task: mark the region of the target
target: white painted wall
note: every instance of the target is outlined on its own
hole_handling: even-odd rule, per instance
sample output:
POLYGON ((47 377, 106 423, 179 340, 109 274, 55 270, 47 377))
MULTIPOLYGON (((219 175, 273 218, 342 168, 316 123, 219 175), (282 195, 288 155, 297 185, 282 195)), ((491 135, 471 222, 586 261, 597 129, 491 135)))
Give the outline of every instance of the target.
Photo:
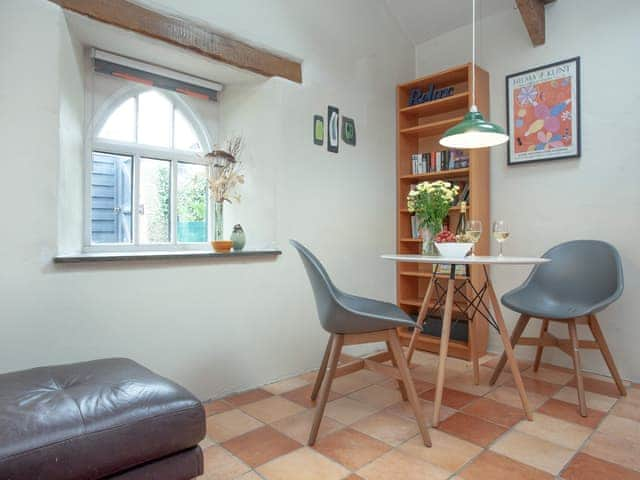
POLYGON ((59 201, 79 194, 59 188, 60 180, 79 174, 72 166, 81 147, 77 129, 82 112, 82 71, 77 46, 58 7, 45 0, 4 0, 0 5, 0 137, 4 159, 0 187, 0 201, 4 208, 0 262, 0 371, 111 356, 128 356, 184 384, 202 398, 216 397, 312 368, 319 361, 326 337, 317 322, 311 291, 299 259, 286 242, 293 237, 305 242, 325 261, 337 284, 355 293, 392 300, 394 289, 393 265, 381 261, 378 254, 394 249, 395 85, 414 76, 413 50, 381 3, 367 0, 314 2, 289 0, 216 2, 165 0, 156 4, 202 21, 256 43, 268 45, 304 60, 304 85, 276 79, 248 88, 230 88, 220 103, 222 122, 228 113, 228 130, 242 130, 249 142, 247 161, 248 182, 244 202, 231 216, 245 226, 249 238, 273 238, 285 253, 275 260, 66 266, 55 266, 50 262, 58 247, 79 240, 58 227, 64 217, 75 225, 79 217, 73 204, 59 201), (354 148, 341 145, 338 156, 312 144, 312 114, 325 114, 329 103, 356 120, 358 145, 354 148), (249 212, 259 211, 261 219, 251 219, 249 212))
MULTIPOLYGON (((478 26, 478 64, 490 72, 491 120, 506 126, 505 99, 505 75, 575 56, 581 56, 582 79, 582 158, 510 167, 506 166, 506 147, 493 148, 491 154, 491 211, 493 219, 505 219, 511 224, 512 237, 505 245, 506 254, 538 255, 557 243, 571 239, 592 238, 609 241, 619 249, 624 261, 626 291, 621 300, 600 315, 602 327, 623 376, 637 381, 640 377, 640 365, 637 349, 640 339, 640 299, 636 294, 640 285, 640 232, 638 228, 640 161, 640 129, 636 118, 640 105, 640 71, 636 60, 640 46, 638 27, 640 3, 635 0, 622 0, 614 4, 592 0, 562 0, 547 6, 547 39, 544 46, 533 48, 517 10, 486 18, 478 26)), ((471 28, 465 27, 416 46, 416 70, 419 77, 470 60, 471 28)), ((516 286, 525 278, 528 269, 503 267, 494 269, 495 282, 499 295, 516 286)), ((598 352, 583 353, 585 368, 601 372, 607 372, 598 352)), ((549 348, 544 358, 568 366, 568 357, 549 348)), ((490 349, 502 351, 498 337, 492 334, 490 349)), ((537 322, 527 331, 536 335, 540 326, 537 322)), ((513 326, 516 316, 508 313, 509 324, 513 326)), ((581 336, 591 338, 587 330, 579 330, 581 336)), ((555 332, 566 337, 565 327, 555 332)), ((533 353, 519 346, 520 354, 533 353)))

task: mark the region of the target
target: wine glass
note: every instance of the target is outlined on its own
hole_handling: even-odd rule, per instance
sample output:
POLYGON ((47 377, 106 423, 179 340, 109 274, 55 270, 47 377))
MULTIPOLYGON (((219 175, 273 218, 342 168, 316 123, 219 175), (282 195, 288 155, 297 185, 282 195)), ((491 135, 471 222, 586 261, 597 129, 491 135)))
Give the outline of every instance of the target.
POLYGON ((475 252, 475 245, 480 239, 482 232, 482 225, 481 221, 477 220, 468 220, 466 227, 466 235, 473 244, 472 249, 471 256, 475 255, 474 250, 475 252))
POLYGON ((498 242, 499 248, 499 256, 503 256, 503 242, 509 238, 510 232, 508 224, 502 220, 498 220, 493 223, 492 230, 494 239, 498 242))

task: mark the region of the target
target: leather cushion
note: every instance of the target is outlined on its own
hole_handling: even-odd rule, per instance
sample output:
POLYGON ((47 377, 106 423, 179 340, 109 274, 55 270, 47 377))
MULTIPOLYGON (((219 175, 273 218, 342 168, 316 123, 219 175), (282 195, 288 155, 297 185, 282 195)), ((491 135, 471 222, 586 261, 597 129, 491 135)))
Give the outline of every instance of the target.
POLYGON ((16 480, 99 479, 195 446, 204 437, 206 428, 204 410, 200 402, 184 388, 169 380, 159 376, 131 360, 121 357, 73 364, 45 367, 0 375, 0 478, 16 480))
POLYGON ((189 480, 198 477, 204 473, 203 462, 203 454, 200 447, 195 447, 145 464, 107 478, 110 480, 189 480))

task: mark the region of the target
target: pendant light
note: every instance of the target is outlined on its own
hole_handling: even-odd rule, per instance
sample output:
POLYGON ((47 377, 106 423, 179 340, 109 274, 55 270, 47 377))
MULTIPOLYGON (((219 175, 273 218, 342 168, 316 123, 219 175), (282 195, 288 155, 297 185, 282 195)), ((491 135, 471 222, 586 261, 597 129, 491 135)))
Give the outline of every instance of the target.
POLYGON ((472 105, 468 113, 465 114, 463 121, 452 127, 445 132, 439 143, 446 148, 464 149, 484 148, 498 145, 507 142, 509 138, 502 127, 496 124, 486 121, 483 116, 478 110, 476 104, 475 67, 475 48, 476 4, 475 0, 472 0, 472 70, 471 74, 472 80, 471 95, 472 93, 472 105))

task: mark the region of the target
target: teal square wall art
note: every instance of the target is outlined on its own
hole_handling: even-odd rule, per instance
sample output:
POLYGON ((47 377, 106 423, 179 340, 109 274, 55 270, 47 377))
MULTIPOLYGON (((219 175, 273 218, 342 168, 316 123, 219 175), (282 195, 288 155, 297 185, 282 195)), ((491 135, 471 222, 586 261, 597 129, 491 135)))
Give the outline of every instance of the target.
POLYGON ((356 144, 356 134, 355 123, 353 119, 343 116, 342 117, 342 126, 341 130, 343 142, 348 145, 355 146, 356 144))

